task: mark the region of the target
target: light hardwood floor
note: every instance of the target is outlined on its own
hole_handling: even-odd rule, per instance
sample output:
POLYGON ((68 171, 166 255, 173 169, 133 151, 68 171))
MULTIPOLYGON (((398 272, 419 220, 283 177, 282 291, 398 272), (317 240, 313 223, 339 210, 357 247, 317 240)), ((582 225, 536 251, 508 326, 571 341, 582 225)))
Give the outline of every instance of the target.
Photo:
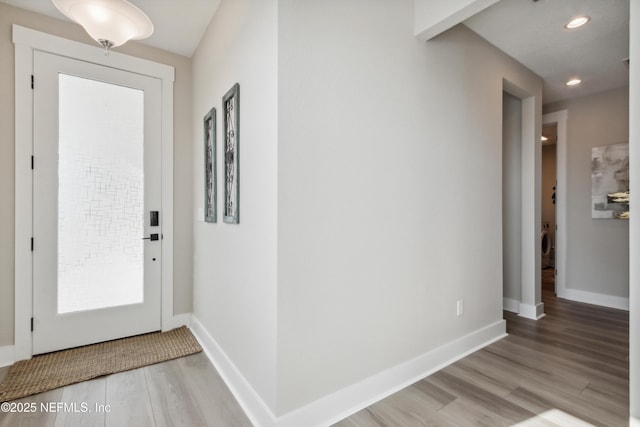
POLYGON ((546 276, 550 279, 542 283, 546 316, 537 322, 506 312, 508 337, 465 358, 338 423, 334 427, 448 426, 589 426, 628 426, 629 413, 628 312, 604 308, 557 299, 554 294, 552 276, 546 276))
MULTIPOLYGON (((546 316, 536 323, 505 312, 509 336, 467 357, 338 423, 336 427, 491 426, 627 426, 629 410, 628 383, 628 312, 558 300, 553 294, 552 283, 547 282, 543 288, 546 316)), ((222 380, 202 352, 196 355, 102 378, 25 398, 21 402, 87 402, 92 410, 98 405, 110 405, 110 411, 87 414, 66 413, 0 414, 0 427, 29 426, 56 426, 60 427, 87 426, 202 426, 231 427, 251 425, 222 380)), ((0 370, 0 379, 7 373, 5 368, 0 370)))
MULTIPOLYGON (((194 355, 73 385, 22 399, 16 402, 37 403, 38 409, 35 413, 0 413, 0 427, 31 427, 42 426, 65 427, 122 427, 127 426, 136 427, 159 426, 173 427, 184 426, 251 426, 250 422, 204 353, 194 355), (40 402, 64 402, 78 405, 78 412, 49 412, 40 410, 40 402), (90 412, 82 413, 81 403, 86 403, 90 412), (109 411, 103 410, 108 405, 109 411)), ((0 380, 6 373, 7 367, 0 370, 0 380)))

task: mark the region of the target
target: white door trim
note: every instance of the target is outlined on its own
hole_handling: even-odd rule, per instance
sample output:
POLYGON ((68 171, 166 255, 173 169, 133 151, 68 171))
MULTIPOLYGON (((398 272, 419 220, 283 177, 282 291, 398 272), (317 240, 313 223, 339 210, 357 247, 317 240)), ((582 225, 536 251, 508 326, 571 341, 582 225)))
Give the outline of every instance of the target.
POLYGON ((162 206, 161 217, 163 233, 162 248, 162 329, 167 330, 175 326, 173 311, 173 106, 173 86, 175 72, 173 67, 111 51, 110 56, 104 56, 102 49, 19 26, 13 25, 13 42, 15 46, 15 320, 15 360, 29 359, 32 355, 32 343, 30 326, 32 314, 32 255, 31 248, 33 205, 33 181, 31 169, 31 158, 33 151, 33 94, 31 88, 31 76, 33 72, 33 51, 39 50, 161 79, 162 90, 162 206))
POLYGON ((542 128, 540 114, 542 109, 540 97, 530 93, 511 81, 503 78, 503 91, 517 98, 522 100, 521 159, 521 221, 521 298, 518 309, 519 316, 535 320, 542 318, 544 314, 544 305, 541 299, 541 285, 540 281, 541 251, 540 243, 541 215, 540 183, 541 171, 541 146, 540 142, 542 128))
POLYGON ((566 234, 567 222, 566 218, 567 174, 567 145, 566 134, 568 113, 566 109, 556 112, 543 115, 542 120, 543 125, 557 123, 557 133, 556 154, 557 158, 556 175, 556 225, 557 229, 555 235, 555 267, 556 271, 555 284, 557 296, 561 298, 567 298, 566 291, 566 265, 567 247, 566 234))

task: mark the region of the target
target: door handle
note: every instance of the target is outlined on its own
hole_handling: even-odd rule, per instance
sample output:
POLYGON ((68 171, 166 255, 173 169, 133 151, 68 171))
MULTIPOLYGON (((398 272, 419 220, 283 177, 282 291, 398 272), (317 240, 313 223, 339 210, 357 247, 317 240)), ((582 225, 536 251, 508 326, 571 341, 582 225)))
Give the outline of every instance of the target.
POLYGON ((155 241, 159 240, 159 234, 155 233, 152 234, 151 233, 149 237, 144 237, 141 239, 146 240, 155 241))

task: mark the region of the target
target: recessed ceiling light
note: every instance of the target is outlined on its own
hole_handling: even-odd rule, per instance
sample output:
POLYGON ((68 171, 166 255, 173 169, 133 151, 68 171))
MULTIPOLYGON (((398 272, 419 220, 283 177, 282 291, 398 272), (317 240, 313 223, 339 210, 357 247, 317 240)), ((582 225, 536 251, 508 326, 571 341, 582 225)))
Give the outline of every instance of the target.
POLYGON ((581 16, 575 18, 565 25, 565 28, 569 29, 573 29, 578 28, 584 25, 590 21, 590 17, 586 16, 581 16))
POLYGON ((578 85, 583 82, 581 81, 583 80, 576 78, 575 78, 566 82, 566 85, 569 86, 573 86, 578 85))

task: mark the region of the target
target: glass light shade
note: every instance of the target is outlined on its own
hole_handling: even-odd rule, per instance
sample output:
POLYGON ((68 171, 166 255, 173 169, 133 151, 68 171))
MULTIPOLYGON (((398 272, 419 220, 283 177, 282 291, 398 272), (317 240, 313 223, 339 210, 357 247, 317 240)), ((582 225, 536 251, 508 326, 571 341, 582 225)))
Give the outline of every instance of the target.
POLYGON ((135 6, 125 0, 52 0, 53 4, 67 17, 81 25, 92 38, 102 44, 105 48, 119 46, 130 40, 144 39, 150 36, 154 30, 153 24, 147 15, 135 6))
POLYGON ((565 28, 569 29, 573 29, 578 28, 584 25, 590 21, 590 17, 588 16, 580 16, 572 20, 567 24, 566 23, 565 28))

